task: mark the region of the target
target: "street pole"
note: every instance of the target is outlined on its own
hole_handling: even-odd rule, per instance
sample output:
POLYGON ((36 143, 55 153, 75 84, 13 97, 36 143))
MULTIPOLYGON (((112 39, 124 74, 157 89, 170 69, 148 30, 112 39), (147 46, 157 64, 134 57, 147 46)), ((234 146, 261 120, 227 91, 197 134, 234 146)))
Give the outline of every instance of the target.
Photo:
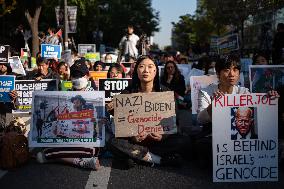
POLYGON ((63 49, 67 50, 68 48, 68 30, 67 32, 68 25, 68 21, 67 6, 67 0, 64 0, 64 46, 65 48, 63 49))

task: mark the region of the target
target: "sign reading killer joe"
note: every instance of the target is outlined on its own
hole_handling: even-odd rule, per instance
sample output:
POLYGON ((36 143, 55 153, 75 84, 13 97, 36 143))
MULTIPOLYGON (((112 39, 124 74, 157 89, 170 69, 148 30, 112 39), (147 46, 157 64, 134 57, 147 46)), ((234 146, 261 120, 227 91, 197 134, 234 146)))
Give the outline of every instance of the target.
POLYGON ((213 182, 238 182, 261 181, 278 181, 278 98, 269 98, 263 93, 256 93, 254 94, 226 95, 214 100, 212 104, 213 109, 212 113, 213 159, 213 182))
POLYGON ((136 136, 142 133, 150 133, 169 134, 173 134, 177 132, 176 121, 175 105, 174 92, 171 91, 167 92, 163 92, 141 93, 123 94, 115 95, 113 101, 114 105, 115 137, 123 137, 136 136))
POLYGON ((130 79, 126 79, 126 78, 124 79, 99 79, 99 91, 105 91, 105 101, 111 101, 114 95, 120 94, 123 90, 130 85, 132 80, 130 79))
POLYGON ((49 79, 45 79, 43 80, 38 81, 32 80, 16 80, 15 83, 15 90, 17 91, 18 95, 18 99, 19 105, 17 110, 15 111, 18 112, 29 112, 31 111, 32 103, 32 95, 33 91, 57 91, 58 89, 58 87, 57 80, 49 79))

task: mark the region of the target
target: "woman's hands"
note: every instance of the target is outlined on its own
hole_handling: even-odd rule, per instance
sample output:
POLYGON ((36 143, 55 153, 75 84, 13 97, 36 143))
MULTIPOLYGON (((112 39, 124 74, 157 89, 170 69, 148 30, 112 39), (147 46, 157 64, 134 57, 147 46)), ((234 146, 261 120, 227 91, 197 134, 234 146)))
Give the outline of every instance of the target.
POLYGON ((141 142, 147 138, 149 138, 155 141, 159 141, 158 142, 162 140, 162 135, 157 133, 148 133, 150 134, 140 133, 142 134, 137 135, 139 136, 133 137, 134 142, 138 142, 137 143, 141 142))

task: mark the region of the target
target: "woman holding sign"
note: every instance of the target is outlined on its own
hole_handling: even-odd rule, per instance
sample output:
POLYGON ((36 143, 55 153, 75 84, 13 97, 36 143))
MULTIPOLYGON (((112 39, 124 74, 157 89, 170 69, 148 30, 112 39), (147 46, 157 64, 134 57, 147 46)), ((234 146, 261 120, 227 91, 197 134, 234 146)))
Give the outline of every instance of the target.
MULTIPOLYGON (((184 145, 184 141, 182 137, 175 135, 168 135, 168 136, 155 133, 145 134, 147 133, 142 133, 136 137, 120 138, 115 138, 111 139, 109 143, 109 147, 115 157, 128 164, 129 169, 133 164, 133 160, 137 160, 143 162, 147 162, 151 164, 156 164, 179 165, 180 156, 176 154, 182 149, 184 145)), ((134 69, 132 81, 132 86, 125 91, 125 93, 144 93, 159 92, 164 91, 160 88, 159 79, 158 66, 154 62, 149 56, 143 56, 138 59, 134 69)), ((113 110, 113 103, 111 103, 106 106, 109 111, 113 110)))

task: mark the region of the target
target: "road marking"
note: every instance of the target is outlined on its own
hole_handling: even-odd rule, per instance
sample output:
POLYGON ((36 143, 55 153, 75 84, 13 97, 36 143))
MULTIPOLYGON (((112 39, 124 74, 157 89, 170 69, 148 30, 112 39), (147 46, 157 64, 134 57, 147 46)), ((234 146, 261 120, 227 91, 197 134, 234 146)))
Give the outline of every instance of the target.
POLYGON ((101 166, 100 169, 97 171, 91 171, 89 178, 85 187, 85 189, 105 189, 107 188, 110 176, 111 168, 112 161, 109 159, 103 159, 101 160, 100 161, 101 166))
POLYGON ((9 171, 5 171, 0 169, 0 179, 9 171))

